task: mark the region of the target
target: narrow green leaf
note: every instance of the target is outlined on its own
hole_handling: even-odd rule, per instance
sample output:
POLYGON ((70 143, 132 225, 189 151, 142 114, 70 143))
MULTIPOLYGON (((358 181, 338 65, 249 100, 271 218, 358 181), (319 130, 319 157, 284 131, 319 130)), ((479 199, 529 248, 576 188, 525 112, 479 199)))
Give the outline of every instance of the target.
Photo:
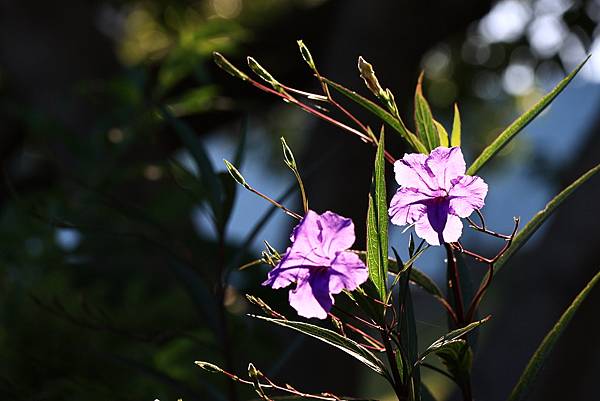
POLYGON ((490 316, 485 318, 471 323, 461 328, 452 331, 441 337, 430 345, 419 357, 419 363, 423 361, 427 356, 433 352, 436 352, 448 346, 454 342, 459 341, 460 337, 482 325, 490 319, 490 316))
POLYGON ((302 333, 315 338, 343 351, 364 364, 382 376, 386 376, 387 374, 385 367, 381 360, 377 358, 374 354, 356 342, 333 331, 303 322, 275 319, 253 315, 250 316, 301 332, 302 333))
POLYGON ((550 92, 541 99, 531 108, 519 117, 501 133, 496 138, 490 145, 486 147, 473 163, 467 170, 467 175, 474 175, 498 152, 506 145, 541 112, 554 100, 571 81, 589 59, 589 56, 566 77, 550 92))
POLYGON ((163 117, 173 128, 186 148, 191 154, 197 166, 200 173, 199 180, 202 186, 209 196, 209 203, 215 217, 218 221, 221 215, 222 205, 223 190, 221 182, 216 173, 200 139, 191 128, 187 124, 173 116, 171 112, 165 107, 161 107, 160 111, 163 117))
POLYGON ((387 299, 387 270, 388 248, 388 223, 386 189, 385 181, 384 138, 383 130, 379 140, 375 161, 373 180, 374 193, 369 194, 368 212, 367 221, 367 264, 370 279, 375 285, 377 289, 381 300, 387 299))
POLYGON ((472 366, 473 353, 467 342, 463 340, 457 340, 453 342, 435 352, 437 356, 441 359, 447 370, 454 379, 461 387, 470 380, 470 374, 472 366))
POLYGON ((452 131, 451 140, 451 147, 461 147, 461 120, 458 106, 455 102, 454 107, 454 115, 452 131))
POLYGON ((436 128, 430 107, 422 93, 422 88, 423 72, 419 77, 415 94, 415 111, 414 116, 418 134, 421 140, 427 145, 428 153, 439 145, 438 132, 436 128))
POLYGON ((512 255, 518 251, 546 220, 575 190, 597 173, 600 169, 600 164, 598 164, 580 177, 557 195, 540 211, 535 215, 515 237, 511 246, 499 259, 494 266, 494 272, 499 271, 506 263, 512 255))
POLYGON ((449 136, 446 130, 443 126, 442 124, 435 120, 434 121, 434 122, 436 129, 438 135, 439 145, 444 147, 448 147, 449 143, 449 136))
POLYGON ((529 361, 520 378, 509 396, 508 401, 518 401, 525 400, 542 367, 551 351, 552 351, 557 341, 579 307, 600 278, 600 272, 598 272, 578 295, 553 327, 548 333, 529 361))
MULTIPOLYGON (((418 358, 418 341, 414 311, 410 286, 408 286, 412 262, 405 271, 400 272, 399 291, 398 299, 399 301, 399 312, 400 318, 398 322, 397 330, 400 337, 400 342, 402 345, 401 353, 407 359, 403 365, 404 369, 403 376, 412 378, 412 388, 415 394, 414 400, 420 400, 420 370, 418 366, 414 368, 418 358)), ((394 248, 392 248, 397 261, 401 259, 394 248)))
POLYGON ((414 133, 410 132, 402 120, 397 118, 378 105, 355 92, 348 89, 341 85, 323 77, 321 79, 329 86, 364 108, 374 114, 401 135, 413 149, 421 153, 427 153, 427 149, 414 133))

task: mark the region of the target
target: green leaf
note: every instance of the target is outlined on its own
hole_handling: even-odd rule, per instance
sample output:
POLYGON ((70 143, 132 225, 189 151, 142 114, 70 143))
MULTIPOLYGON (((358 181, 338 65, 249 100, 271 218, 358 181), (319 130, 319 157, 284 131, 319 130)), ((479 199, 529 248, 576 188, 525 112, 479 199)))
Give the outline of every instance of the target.
POLYGON ((557 341, 577 310, 594 286, 600 279, 600 272, 598 272, 577 296, 543 340, 528 363, 520 378, 509 396, 508 401, 518 401, 525 400, 542 367, 557 341))
POLYGON ((369 194, 368 212, 367 219, 367 264, 370 279, 375 285, 377 289, 381 300, 386 300, 387 296, 387 276, 388 244, 388 219, 385 177, 384 142, 384 134, 382 130, 377 149, 373 178, 374 193, 369 194))
POLYGON ((454 107, 454 115, 452 131, 451 140, 451 147, 461 147, 461 120, 458 106, 455 102, 454 107))
POLYGON ((470 175, 474 175, 498 152, 505 146, 524 128, 540 113, 554 100, 571 81, 589 59, 590 55, 566 77, 550 92, 541 99, 534 106, 519 117, 501 133, 496 138, 490 145, 486 147, 469 168, 466 174, 470 175))
POLYGON ((580 177, 557 195, 540 211, 535 215, 515 237, 510 248, 499 258, 494 267, 494 272, 499 271, 513 254, 517 252, 555 210, 579 187, 597 173, 600 169, 600 164, 598 164, 580 177))
MULTIPOLYGON (((404 369, 403 376, 412 378, 411 386, 415 394, 415 400, 420 400, 420 370, 418 366, 414 368, 418 358, 418 341, 414 311, 410 286, 408 286, 412 262, 406 270, 399 273, 401 277, 399 283, 399 317, 397 329, 400 337, 400 342, 402 345, 401 353, 407 360, 403 363, 404 369)), ((401 259, 394 248, 392 248, 397 261, 401 259)))
POLYGON ((454 347, 453 342, 460 341, 459 338, 464 335, 480 326, 489 320, 490 316, 485 318, 471 323, 461 328, 452 331, 441 337, 430 345, 420 356, 418 362, 422 362, 427 356, 433 352, 437 352, 448 347, 454 347))
POLYGON ((427 153, 427 149, 414 133, 410 132, 401 119, 397 118, 378 105, 355 92, 348 89, 341 85, 323 77, 321 79, 329 86, 364 108, 374 114, 403 137, 413 149, 421 153, 427 153))
POLYGON ((186 148, 191 154, 198 168, 200 174, 199 179, 203 188, 208 194, 209 203, 216 220, 218 222, 222 214, 222 199, 224 194, 220 179, 216 173, 200 139, 191 128, 187 124, 173 116, 171 112, 165 107, 161 107, 160 111, 163 117, 173 128, 186 148))
POLYGON ((440 146, 447 147, 448 147, 449 143, 449 136, 446 130, 440 122, 434 120, 435 127, 438 134, 438 138, 440 146))
POLYGON ((381 360, 377 358, 374 354, 356 342, 341 335, 333 331, 303 322, 276 319, 253 315, 250 316, 301 332, 302 333, 315 338, 343 351, 364 364, 382 376, 387 377, 387 373, 384 365, 381 360))
POLYGON ((423 72, 419 77, 415 94, 415 112, 414 114, 415 122, 420 139, 427 145, 428 152, 440 145, 439 144, 438 132, 436 128, 430 107, 422 93, 422 88, 423 72))
POLYGON ((465 340, 457 340, 436 351, 436 355, 441 359, 447 370, 457 383, 462 386, 468 382, 472 366, 473 352, 465 340))
MULTIPOLYGON (((445 298, 441 290, 433 280, 423 272, 419 270, 414 266, 412 266, 409 277, 410 281, 417 285, 423 290, 437 298, 441 299, 445 298)), ((395 276, 399 271, 400 268, 396 260, 388 258, 388 267, 389 271, 388 274, 395 278, 395 276)), ((355 251, 362 260, 366 260, 366 252, 362 251, 355 251)), ((414 256, 419 256, 419 252, 418 254, 414 256)))
MULTIPOLYGON (((467 265, 466 258, 463 254, 455 252, 448 247, 446 256, 448 261, 453 256, 456 260, 456 268, 458 272, 460 293, 462 297, 462 309, 466 315, 467 309, 470 304, 475 292, 475 288, 473 284, 472 274, 467 265)), ((453 271, 449 263, 447 269, 447 285, 446 290, 448 295, 446 300, 453 310, 457 312, 457 316, 460 320, 459 311, 459 304, 456 298, 454 289, 451 287, 453 271)), ((451 328, 456 327, 455 322, 451 315, 448 313, 448 327, 451 328)), ((475 344, 477 339, 474 335, 469 341, 470 343, 475 344)))

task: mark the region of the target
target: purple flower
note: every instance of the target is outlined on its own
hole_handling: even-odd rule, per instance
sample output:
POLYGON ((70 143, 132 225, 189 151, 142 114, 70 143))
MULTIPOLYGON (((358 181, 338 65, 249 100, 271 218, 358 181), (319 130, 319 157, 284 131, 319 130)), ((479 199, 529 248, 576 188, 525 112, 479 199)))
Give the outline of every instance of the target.
POLYGON ((475 210, 483 207, 488 188, 487 184, 479 177, 465 175, 466 167, 460 147, 447 148, 439 146, 428 155, 420 154, 405 154, 401 160, 397 160, 394 165, 396 180, 400 186, 390 203, 389 213, 392 223, 401 226, 414 223, 416 234, 432 245, 457 241, 462 233, 462 223, 460 219, 467 217, 475 210))
POLYGON ((268 279, 262 284, 270 286, 275 289, 286 287, 292 283, 296 283, 295 288, 289 291, 289 303, 302 316, 309 318, 313 317, 325 319, 334 302, 332 294, 340 293, 344 289, 352 291, 368 279, 368 271, 365 265, 356 254, 347 251, 355 241, 354 225, 351 219, 340 216, 335 213, 327 211, 320 215, 310 210, 294 229, 290 238, 292 243, 277 266, 268 273, 268 279))

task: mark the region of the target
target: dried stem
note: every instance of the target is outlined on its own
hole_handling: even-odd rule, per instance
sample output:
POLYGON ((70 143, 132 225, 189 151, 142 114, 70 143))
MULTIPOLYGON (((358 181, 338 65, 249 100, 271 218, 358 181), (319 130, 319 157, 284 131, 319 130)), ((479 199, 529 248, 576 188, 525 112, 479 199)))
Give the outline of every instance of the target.
MULTIPOLYGON (((357 124, 363 132, 349 126, 306 104, 297 99, 285 91, 288 91, 298 93, 313 99, 315 95, 313 94, 301 91, 282 85, 280 86, 284 89, 283 93, 260 83, 249 77, 248 81, 254 86, 261 90, 279 97, 285 101, 294 104, 309 113, 343 129, 357 136, 365 143, 370 143, 376 147, 378 141, 373 137, 368 128, 346 109, 334 100, 331 96, 328 89, 324 90, 328 102, 339 110, 357 124)), ((385 151, 385 157, 388 162, 393 164, 396 160, 389 152, 385 151)), ((314 99, 324 101, 322 98, 318 97, 314 99)))
MULTIPOLYGON (((339 401, 341 398, 329 393, 313 394, 301 392, 292 387, 291 385, 287 384, 285 386, 277 385, 262 373, 258 371, 258 374, 268 383, 266 384, 258 382, 258 386, 263 389, 271 389, 291 394, 300 398, 306 398, 327 401, 339 401)), ((208 368, 205 366, 209 364, 201 362, 196 362, 196 364, 206 370, 214 372, 216 371, 225 375, 235 382, 249 385, 254 387, 255 383, 252 381, 243 379, 236 375, 213 365, 208 368)))

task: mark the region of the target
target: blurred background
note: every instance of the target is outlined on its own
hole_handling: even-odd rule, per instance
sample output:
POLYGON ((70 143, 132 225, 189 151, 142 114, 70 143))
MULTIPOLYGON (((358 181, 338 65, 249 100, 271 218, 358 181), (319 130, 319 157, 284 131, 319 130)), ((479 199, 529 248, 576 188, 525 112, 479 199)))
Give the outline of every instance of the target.
MULTIPOLYGON (((248 390, 194 367, 194 360, 209 360, 243 375, 250 360, 273 379, 302 389, 392 400, 387 386, 346 356, 301 336, 271 327, 245 316, 258 310, 246 301, 244 293, 256 294, 290 317, 295 314, 286 303, 287 291, 268 291, 260 286, 267 270, 264 266, 238 271, 237 267, 260 256, 263 239, 283 251, 293 221, 253 195, 236 188, 225 174, 220 182, 226 193, 222 222, 213 225, 206 201, 209 195, 198 187, 198 167, 190 148, 156 110, 166 106, 204 145, 216 170, 224 170, 222 159, 239 160, 242 173, 255 187, 274 197, 282 196, 294 182, 282 159, 278 138, 285 135, 303 171, 312 209, 332 210, 355 219, 359 247, 363 247, 364 222, 374 151, 355 138, 226 74, 212 63, 211 51, 220 51, 240 67, 248 54, 254 56, 284 84, 318 92, 318 85, 300 58, 295 41, 304 38, 322 74, 368 96, 355 65, 360 54, 373 64, 383 86, 391 88, 409 126, 417 75, 425 70, 425 92, 438 119, 450 128, 453 104, 458 102, 463 120, 463 147, 468 162, 518 115, 528 108, 591 52, 593 57, 566 91, 480 174, 491 185, 484 212, 491 228, 510 232, 513 216, 530 219, 551 197, 600 160, 600 0, 430 0, 410 1, 308 0, 139 0, 38 2, 2 0, 0 4, 0 393, 5 400, 242 400, 256 398, 248 390)), ((600 265, 599 177, 580 189, 498 276, 482 308, 494 318, 481 333, 475 362, 474 391, 478 400, 504 400, 539 342, 600 265)), ((532 400, 596 400, 600 366, 599 291, 592 292, 556 348, 532 395, 532 400)), ((445 332, 445 317, 439 307, 417 292, 416 303, 421 346, 445 332)), ((439 400, 458 399, 456 388, 438 373, 424 371, 425 380, 439 400)), ((422 268, 443 285, 443 255, 432 249, 421 259, 422 268)), ((468 233, 467 243, 485 254, 494 254, 499 243, 468 233)), ((390 153, 399 158, 406 150, 399 138, 387 135, 390 153)), ((406 249, 407 235, 394 228, 392 243, 406 249)), ((298 194, 290 193, 284 203, 298 210, 298 194)), ((371 117, 353 108, 364 121, 376 126, 371 117)), ((476 278, 484 267, 474 264, 470 268, 476 278)))

